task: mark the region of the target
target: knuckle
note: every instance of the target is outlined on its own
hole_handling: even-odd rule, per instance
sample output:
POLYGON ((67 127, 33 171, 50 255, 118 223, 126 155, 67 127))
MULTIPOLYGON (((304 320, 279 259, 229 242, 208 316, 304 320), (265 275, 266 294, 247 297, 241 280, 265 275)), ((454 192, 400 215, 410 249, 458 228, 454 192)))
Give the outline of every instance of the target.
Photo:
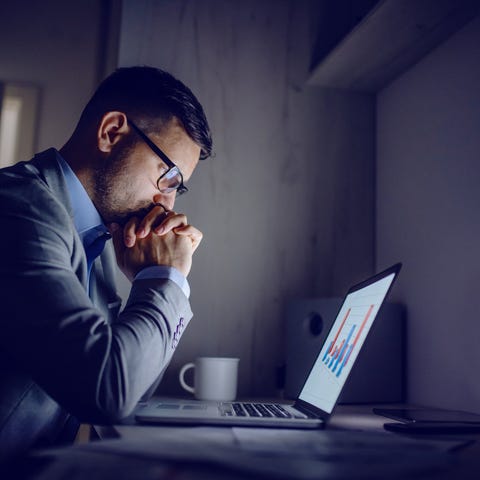
POLYGON ((175 214, 176 220, 177 220, 179 224, 187 224, 187 218, 185 214, 175 214))

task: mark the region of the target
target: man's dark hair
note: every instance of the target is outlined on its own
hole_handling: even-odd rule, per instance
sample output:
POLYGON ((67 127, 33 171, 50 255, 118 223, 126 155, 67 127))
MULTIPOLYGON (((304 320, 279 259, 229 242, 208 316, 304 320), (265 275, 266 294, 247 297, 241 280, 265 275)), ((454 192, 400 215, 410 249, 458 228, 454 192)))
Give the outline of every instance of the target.
POLYGON ((187 133, 201 149, 200 159, 204 159, 210 156, 212 152, 212 140, 209 126, 203 108, 191 90, 170 74, 160 69, 147 66, 137 66, 119 68, 101 83, 85 108, 80 119, 79 125, 87 125, 92 122, 98 122, 107 111, 120 111, 124 113, 139 125, 146 133, 156 132, 174 117, 181 121, 187 133))

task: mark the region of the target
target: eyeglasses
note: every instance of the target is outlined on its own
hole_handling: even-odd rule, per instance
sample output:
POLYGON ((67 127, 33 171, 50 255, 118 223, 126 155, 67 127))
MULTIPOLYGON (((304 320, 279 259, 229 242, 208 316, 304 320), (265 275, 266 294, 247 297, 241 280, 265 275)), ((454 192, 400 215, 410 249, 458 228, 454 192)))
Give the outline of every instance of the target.
POLYGON ((157 187, 160 192, 164 194, 170 193, 176 190, 176 195, 178 196, 188 192, 188 188, 183 184, 183 176, 180 170, 156 144, 132 121, 129 119, 128 121, 136 132, 155 154, 160 157, 165 164, 169 167, 167 171, 160 176, 157 181, 157 187))

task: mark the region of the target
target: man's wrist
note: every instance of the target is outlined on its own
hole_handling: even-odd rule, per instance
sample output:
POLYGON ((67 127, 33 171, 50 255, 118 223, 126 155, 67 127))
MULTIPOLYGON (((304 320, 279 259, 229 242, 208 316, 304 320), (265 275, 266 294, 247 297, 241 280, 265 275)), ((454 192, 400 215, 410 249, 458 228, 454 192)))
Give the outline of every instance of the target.
POLYGON ((135 276, 133 281, 138 280, 145 279, 160 278, 172 280, 175 284, 176 283, 182 290, 188 299, 190 295, 190 287, 187 278, 177 269, 175 267, 162 265, 155 265, 144 268, 138 272, 135 276))

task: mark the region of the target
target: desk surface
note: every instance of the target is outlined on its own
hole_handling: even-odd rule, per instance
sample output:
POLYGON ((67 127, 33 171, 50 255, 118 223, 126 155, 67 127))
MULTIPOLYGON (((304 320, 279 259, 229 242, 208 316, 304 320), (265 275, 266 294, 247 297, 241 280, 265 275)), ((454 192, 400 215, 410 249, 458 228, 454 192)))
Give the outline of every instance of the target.
POLYGON ((113 427, 97 427, 102 440, 66 449, 47 452, 56 459, 36 478, 52 480, 68 477, 69 479, 128 478, 134 471, 137 478, 160 480, 164 478, 201 479, 229 478, 233 479, 272 478, 316 479, 345 478, 414 478, 429 479, 478 478, 480 470, 480 435, 427 435, 407 436, 385 431, 383 425, 389 419, 373 414, 371 405, 344 405, 337 408, 326 429, 313 431, 212 427, 177 427, 134 425, 117 425, 113 427))

